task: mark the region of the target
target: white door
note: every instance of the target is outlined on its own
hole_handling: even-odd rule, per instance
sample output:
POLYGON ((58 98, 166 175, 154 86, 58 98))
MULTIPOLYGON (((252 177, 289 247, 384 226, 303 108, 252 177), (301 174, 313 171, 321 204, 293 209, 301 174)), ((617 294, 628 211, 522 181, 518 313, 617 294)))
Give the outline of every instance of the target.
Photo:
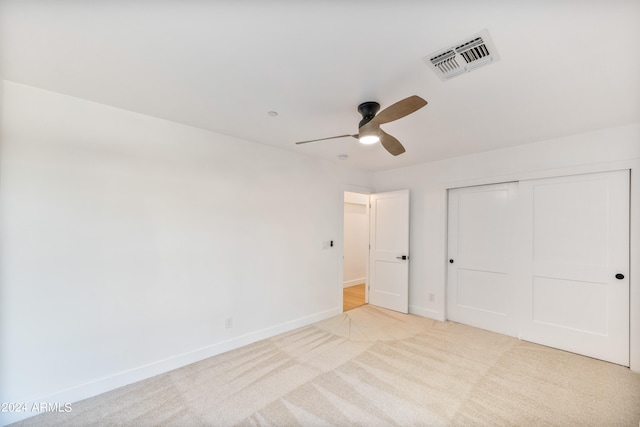
POLYGON ((523 245, 524 257, 521 293, 523 312, 521 327, 521 338, 530 341, 628 366, 629 362, 629 171, 618 171, 520 182, 519 192, 520 213, 523 224, 523 245))
POLYGON ((514 253, 515 245, 515 222, 517 211, 517 183, 500 184, 454 189, 449 191, 448 227, 448 246, 447 319, 512 336, 517 336, 516 301, 517 295, 516 282, 514 278, 516 257, 514 253))
POLYGON ((375 305, 408 314, 408 277, 409 255, 409 190, 396 191, 374 194, 370 196, 370 246, 369 304, 375 305))

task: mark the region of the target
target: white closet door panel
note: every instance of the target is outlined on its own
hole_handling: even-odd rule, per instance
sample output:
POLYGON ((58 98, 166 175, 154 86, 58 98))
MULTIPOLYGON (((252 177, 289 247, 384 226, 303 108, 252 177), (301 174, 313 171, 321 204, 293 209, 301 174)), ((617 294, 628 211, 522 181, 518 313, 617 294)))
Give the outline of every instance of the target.
POLYGON ((521 337, 527 340, 628 366, 629 357, 629 171, 610 172, 520 182, 520 214, 524 228, 522 286, 521 298, 523 310, 521 326, 521 337), (625 278, 617 279, 615 274, 622 274, 625 278))
POLYGON ((514 267, 514 248, 516 184, 510 183, 449 190, 448 244, 450 261, 448 272, 447 297, 447 319, 513 336, 517 335, 517 324, 515 320, 516 304, 516 284, 513 277, 514 267))

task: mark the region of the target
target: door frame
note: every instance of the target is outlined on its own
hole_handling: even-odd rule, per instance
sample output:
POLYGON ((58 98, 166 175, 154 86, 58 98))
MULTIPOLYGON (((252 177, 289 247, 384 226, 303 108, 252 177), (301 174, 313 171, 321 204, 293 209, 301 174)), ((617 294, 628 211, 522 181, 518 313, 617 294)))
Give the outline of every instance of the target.
MULTIPOLYGON (((340 227, 339 234, 340 238, 338 248, 339 246, 339 264, 338 287, 337 294, 340 296, 338 301, 340 309, 340 313, 342 313, 344 284, 344 235, 345 231, 344 216, 344 196, 345 192, 364 194, 370 196, 373 192, 372 188, 350 185, 343 185, 339 195, 340 199, 339 208, 340 206, 339 221, 340 227)), ((365 303, 368 303, 369 295, 368 284, 369 286, 369 254, 367 254, 367 265, 366 263, 367 272, 365 288, 365 303)), ((369 208, 367 204, 367 219, 369 222, 369 208)))
POLYGON ((366 193, 350 191, 343 191, 343 216, 342 239, 342 246, 341 244, 342 254, 341 258, 342 264, 342 269, 341 271, 343 275, 342 280, 343 292, 344 290, 344 283, 345 239, 345 234, 347 230, 346 226, 344 224, 344 213, 347 202, 344 199, 347 193, 356 194, 366 196, 365 210, 366 224, 367 226, 366 239, 368 247, 366 250, 365 259, 365 275, 364 279, 365 289, 365 304, 367 304, 369 300, 369 283, 370 279, 369 262, 369 255, 370 257, 369 248, 370 220, 370 197, 371 193, 366 193))
POLYGON ((629 343, 630 351, 629 358, 631 371, 640 372, 640 158, 627 160, 591 164, 551 169, 517 172, 511 174, 496 176, 489 176, 451 182, 443 182, 440 187, 443 204, 442 219, 445 231, 441 241, 442 248, 441 273, 443 280, 440 287, 443 297, 439 303, 442 315, 439 320, 446 320, 446 292, 448 277, 448 260, 447 256, 448 248, 447 238, 448 234, 448 190, 456 188, 503 183, 506 182, 558 177, 621 170, 630 170, 630 260, 629 264, 630 294, 630 338, 629 343))

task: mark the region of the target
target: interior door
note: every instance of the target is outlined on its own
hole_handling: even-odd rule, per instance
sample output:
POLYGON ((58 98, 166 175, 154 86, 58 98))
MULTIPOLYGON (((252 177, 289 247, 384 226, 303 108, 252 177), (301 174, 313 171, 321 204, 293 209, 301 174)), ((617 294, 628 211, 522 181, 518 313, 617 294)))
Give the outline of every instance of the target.
POLYGON ((521 182, 519 192, 521 204, 520 211, 524 229, 524 255, 522 287, 523 317, 521 327, 521 338, 531 341, 627 366, 629 365, 629 170, 521 182))
POLYGON ((515 275, 515 235, 517 207, 517 183, 506 183, 454 189, 449 191, 448 226, 448 246, 447 315, 448 319, 511 336, 517 336, 518 329, 516 304, 517 294, 515 275))
POLYGON ((409 257, 409 189, 390 192, 371 194, 370 199, 370 249, 369 304, 378 306, 404 313, 408 313, 408 279, 409 257))

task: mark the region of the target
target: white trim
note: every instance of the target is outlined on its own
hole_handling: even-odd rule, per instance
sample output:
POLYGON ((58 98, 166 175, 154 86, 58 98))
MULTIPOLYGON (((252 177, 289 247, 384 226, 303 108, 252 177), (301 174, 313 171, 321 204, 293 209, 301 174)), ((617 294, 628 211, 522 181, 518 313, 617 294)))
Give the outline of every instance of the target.
POLYGON ((630 369, 636 372, 640 372, 640 159, 635 161, 635 167, 631 167, 630 198, 630 261, 629 265, 630 293, 630 369))
POLYGON ((570 167, 555 168, 538 170, 501 175, 491 176, 455 181, 444 182, 445 190, 463 187, 504 183, 528 180, 576 175, 591 173, 604 172, 619 170, 629 170, 640 166, 635 158, 634 160, 626 160, 583 165, 570 167))
POLYGON ((371 194, 373 192, 372 188, 368 187, 354 185, 346 184, 341 187, 343 188, 342 189, 340 195, 342 201, 344 201, 344 192, 361 193, 367 195, 371 194))
POLYGON ((345 288, 361 284, 366 283, 366 277, 362 277, 362 278, 355 279, 347 281, 346 280, 343 284, 343 288, 345 288))
MULTIPOLYGON (((250 344, 265 339, 323 320, 342 313, 342 307, 324 311, 253 332, 197 349, 112 375, 95 379, 86 383, 46 395, 25 400, 27 409, 31 408, 34 403, 39 402, 60 403, 75 402, 85 399, 140 381, 156 376, 250 344)), ((2 426, 41 414, 39 412, 3 413, 2 426)))
POLYGON ((409 313, 423 317, 428 318, 442 322, 446 320, 443 315, 443 313, 438 311, 425 308, 413 305, 409 305, 409 313))
POLYGON ((369 202, 369 194, 367 193, 361 193, 351 192, 345 191, 344 194, 345 194, 344 199, 344 203, 348 203, 362 205, 367 205, 369 202))

